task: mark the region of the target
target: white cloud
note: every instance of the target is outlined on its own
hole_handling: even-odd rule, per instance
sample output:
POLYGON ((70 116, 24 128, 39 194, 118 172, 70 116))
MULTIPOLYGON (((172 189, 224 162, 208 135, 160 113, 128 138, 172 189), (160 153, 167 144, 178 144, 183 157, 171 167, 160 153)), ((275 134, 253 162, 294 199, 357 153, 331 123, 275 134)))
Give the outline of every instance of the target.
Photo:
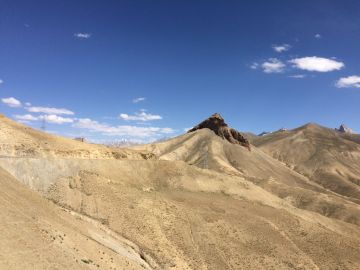
POLYGON ((250 66, 250 68, 256 70, 254 69, 258 69, 259 65, 257 62, 253 62, 250 66))
POLYGON ((143 127, 124 125, 117 126, 113 126, 95 121, 88 118, 84 118, 82 119, 78 119, 73 125, 74 127, 79 128, 86 129, 92 132, 96 132, 100 133, 104 135, 113 136, 124 136, 140 138, 145 138, 161 136, 161 135, 174 133, 175 131, 171 128, 149 127, 143 127))
POLYGON ((83 39, 88 39, 93 35, 90 33, 74 33, 74 35, 76 38, 83 39))
POLYGON ((284 71, 285 65, 285 64, 278 59, 276 58, 271 58, 267 61, 263 63, 262 63, 261 67, 262 67, 264 72, 267 73, 280 73, 284 71))
POLYGON ((13 97, 8 97, 10 98, 3 98, 1 99, 3 103, 10 107, 21 107, 22 105, 20 101, 13 97))
POLYGON ((355 76, 350 76, 341 78, 335 83, 336 87, 341 88, 360 88, 360 76, 353 75, 355 76))
POLYGON ((321 72, 328 72, 342 69, 345 66, 343 62, 341 62, 331 59, 314 56, 310 57, 306 57, 293 59, 288 62, 293 63, 293 67, 303 70, 321 72))
POLYGON ((43 115, 39 117, 39 119, 44 120, 49 123, 60 124, 68 123, 72 123, 75 121, 71 118, 68 118, 59 116, 54 114, 49 114, 51 115, 43 115))
POLYGON ((317 35, 316 33, 314 37, 317 39, 321 39, 323 37, 321 35, 317 33, 317 35))
POLYGON ((26 110, 30 111, 28 112, 39 113, 51 114, 62 115, 74 115, 74 112, 71 111, 67 109, 61 108, 43 107, 27 107, 26 110))
POLYGON ((4 82, 1 78, 0 80, 0 84, 3 84, 4 82))
POLYGON ((138 112, 133 115, 130 115, 123 113, 119 115, 119 118, 126 121, 147 121, 158 120, 162 119, 162 116, 158 115, 148 114, 143 110, 140 112, 138 112))
POLYGON ((74 121, 75 120, 71 118, 67 118, 52 114, 48 115, 43 115, 37 116, 39 117, 30 114, 26 114, 24 115, 14 115, 14 117, 18 120, 23 121, 21 122, 27 121, 25 122, 34 121, 38 121, 43 120, 49 123, 60 124, 69 123, 73 123, 74 121))
POLYGON ((146 100, 146 98, 144 97, 139 97, 132 100, 133 103, 138 103, 146 100))
POLYGON ((294 75, 289 75, 290 78, 301 79, 306 77, 306 75, 304 74, 296 74, 294 75))
POLYGON ((31 106, 31 103, 30 102, 26 102, 25 105, 26 106, 31 106))
POLYGON ((30 114, 27 114, 23 115, 14 115, 14 116, 17 120, 26 121, 35 121, 39 120, 39 118, 34 116, 30 114))
POLYGON ((272 47, 275 51, 279 53, 287 51, 292 47, 288 44, 283 44, 281 45, 273 45, 272 47))
POLYGON ((73 126, 78 128, 82 128, 91 130, 92 131, 108 133, 112 131, 111 126, 110 126, 106 124, 102 124, 94 120, 92 120, 88 118, 80 118, 73 126))

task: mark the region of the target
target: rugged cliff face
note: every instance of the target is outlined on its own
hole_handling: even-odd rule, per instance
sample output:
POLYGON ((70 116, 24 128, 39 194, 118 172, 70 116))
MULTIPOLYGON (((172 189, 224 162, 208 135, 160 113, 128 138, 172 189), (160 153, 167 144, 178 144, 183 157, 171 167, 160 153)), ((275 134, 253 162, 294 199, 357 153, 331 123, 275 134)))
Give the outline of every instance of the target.
POLYGON ((217 113, 215 113, 207 119, 188 131, 188 133, 195 131, 199 129, 207 128, 211 130, 217 135, 233 144, 238 144, 243 146, 247 148, 251 151, 250 143, 249 142, 241 133, 234 129, 228 126, 221 115, 217 113))

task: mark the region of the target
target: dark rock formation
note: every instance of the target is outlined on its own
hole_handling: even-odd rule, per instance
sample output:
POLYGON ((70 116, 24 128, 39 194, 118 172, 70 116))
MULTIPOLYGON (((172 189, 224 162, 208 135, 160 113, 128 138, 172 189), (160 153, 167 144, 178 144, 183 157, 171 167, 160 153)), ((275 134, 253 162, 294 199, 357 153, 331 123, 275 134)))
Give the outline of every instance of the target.
POLYGON ((225 139, 231 143, 241 145, 245 147, 250 151, 251 150, 249 141, 244 137, 241 133, 234 129, 229 127, 225 122, 221 115, 217 113, 215 113, 210 117, 193 128, 188 131, 188 133, 195 131, 199 129, 207 128, 211 130, 217 135, 222 138, 225 139))
POLYGON ((342 133, 346 133, 355 134, 355 132, 344 124, 343 125, 342 123, 338 129, 336 127, 335 130, 342 133))

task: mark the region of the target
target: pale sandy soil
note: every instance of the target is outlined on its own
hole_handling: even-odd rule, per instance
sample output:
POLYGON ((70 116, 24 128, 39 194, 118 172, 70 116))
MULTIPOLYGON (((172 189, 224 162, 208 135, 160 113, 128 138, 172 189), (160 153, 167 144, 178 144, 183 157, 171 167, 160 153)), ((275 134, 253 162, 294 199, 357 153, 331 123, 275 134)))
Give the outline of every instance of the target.
POLYGON ((59 207, 30 190, 1 169, 0 174, 0 182, 1 186, 0 193, 0 244, 1 248, 0 257, 0 269, 116 269, 151 269, 146 261, 141 258, 141 252, 137 246, 113 232, 99 222, 84 216, 59 207))
POLYGON ((234 146, 215 136, 207 129, 154 145, 148 145, 126 150, 111 150, 105 147, 81 143, 31 130, 5 118, 0 121, 0 180, 3 187, 0 191, 0 230, 6 232, 0 236, 0 269, 167 269, 360 269, 360 253, 359 206, 354 198, 341 195, 298 173, 254 146, 251 152, 240 146, 234 146), (113 151, 123 155, 114 155, 113 151))

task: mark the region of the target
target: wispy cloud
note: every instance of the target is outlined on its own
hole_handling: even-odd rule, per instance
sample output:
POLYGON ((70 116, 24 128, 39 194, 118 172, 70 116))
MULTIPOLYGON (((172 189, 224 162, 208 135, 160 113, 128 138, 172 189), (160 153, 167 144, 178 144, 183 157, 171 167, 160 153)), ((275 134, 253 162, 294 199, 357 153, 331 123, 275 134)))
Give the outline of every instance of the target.
POLYGON ((15 108, 16 107, 21 107, 22 105, 20 101, 13 97, 9 97, 7 98, 2 98, 1 101, 8 106, 11 107, 15 108))
POLYGON ((0 80, 0 84, 3 84, 4 82, 1 78, 0 80))
POLYGON ((306 77, 306 75, 304 74, 296 74, 294 75, 289 75, 290 78, 301 79, 306 77))
POLYGON ((74 121, 74 119, 65 117, 63 117, 56 115, 53 114, 49 115, 43 115, 39 117, 40 120, 44 120, 49 123, 60 124, 69 123, 73 123, 74 121))
POLYGON ((345 65, 343 62, 341 62, 331 59, 314 56, 310 57, 306 57, 293 59, 288 62, 292 63, 294 68, 297 68, 303 70, 309 71, 324 72, 328 72, 342 69, 345 65))
POLYGON ((287 51, 292 47, 288 44, 283 44, 281 45, 273 45, 272 47, 275 51, 279 53, 287 51))
POLYGON ((131 101, 134 103, 138 103, 146 100, 146 98, 144 97, 137 97, 139 98, 135 98, 131 101))
POLYGON ((88 39, 93 35, 90 33, 84 33, 78 32, 80 33, 74 33, 74 35, 76 38, 83 39, 88 39))
POLYGON ((98 121, 92 120, 88 118, 83 118, 77 120, 72 126, 78 128, 86 129, 92 132, 97 132, 103 135, 114 136, 123 136, 141 138, 145 138, 162 136, 165 134, 170 134, 176 131, 171 128, 149 127, 142 127, 126 125, 112 126, 105 123, 99 123, 98 121))
POLYGON ((255 70, 258 69, 259 65, 257 62, 253 62, 250 66, 250 68, 255 70))
POLYGON ((21 121, 27 121, 25 122, 36 121, 45 121, 48 123, 58 124, 73 123, 74 121, 74 119, 73 118, 69 118, 63 117, 56 115, 52 114, 48 115, 47 114, 45 115, 35 116, 30 114, 26 114, 24 115, 14 115, 14 118, 21 121))
POLYGON ((318 33, 313 36, 317 39, 321 39, 322 37, 322 35, 318 33))
POLYGON ((335 85, 336 87, 341 88, 360 88, 360 76, 358 76, 354 75, 354 76, 343 77, 338 80, 335 85))
POLYGON ((119 115, 119 118, 126 121, 144 121, 161 120, 162 118, 163 117, 159 115, 155 115, 148 113, 147 113, 143 110, 139 112, 138 112, 133 115, 130 115, 123 113, 119 115))
POLYGON ((74 112, 71 111, 67 109, 63 108, 44 107, 39 107, 31 106, 30 107, 26 107, 26 110, 30 112, 37 113, 53 114, 58 115, 74 115, 74 112))
POLYGON ((276 58, 269 58, 268 60, 263 63, 262 63, 261 67, 262 67, 264 72, 267 73, 279 73, 283 72, 286 65, 283 62, 276 58))

